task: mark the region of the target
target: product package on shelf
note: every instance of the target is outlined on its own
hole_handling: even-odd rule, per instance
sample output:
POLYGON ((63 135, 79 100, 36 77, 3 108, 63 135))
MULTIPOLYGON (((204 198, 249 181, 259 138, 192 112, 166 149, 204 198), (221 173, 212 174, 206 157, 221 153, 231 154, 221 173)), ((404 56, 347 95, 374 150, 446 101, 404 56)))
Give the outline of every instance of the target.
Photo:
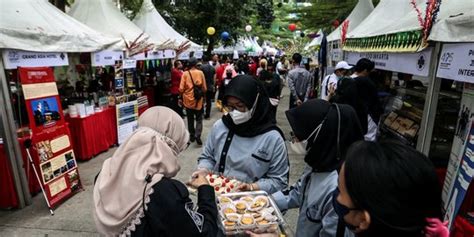
POLYGON ((259 233, 274 232, 281 234, 284 236, 292 236, 289 232, 288 226, 284 220, 282 215, 272 198, 264 191, 253 191, 249 192, 243 192, 222 194, 217 199, 217 203, 219 214, 219 226, 226 235, 236 235, 241 234, 248 230, 259 233))

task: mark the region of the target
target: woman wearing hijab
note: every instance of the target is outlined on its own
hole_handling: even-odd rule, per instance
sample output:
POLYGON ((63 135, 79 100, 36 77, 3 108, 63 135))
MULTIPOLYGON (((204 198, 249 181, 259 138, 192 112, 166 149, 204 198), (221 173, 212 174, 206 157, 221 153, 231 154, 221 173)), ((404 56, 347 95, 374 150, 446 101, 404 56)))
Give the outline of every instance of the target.
POLYGON ((198 207, 196 211, 184 184, 172 178, 176 175, 180 168, 177 158, 178 154, 187 148, 189 138, 189 134, 181 117, 170 109, 159 106, 150 108, 141 115, 138 121, 139 128, 117 149, 113 156, 105 161, 95 183, 93 194, 95 208, 94 215, 96 226, 99 232, 107 236, 216 236, 217 230, 217 210, 213 188, 208 183, 204 176, 197 174, 189 184, 198 189, 198 207))
POLYGON ((286 187, 288 182, 289 164, 286 146, 280 129, 272 123, 271 119, 269 98, 260 82, 247 75, 240 75, 231 80, 226 90, 224 104, 229 112, 214 124, 202 153, 198 160, 198 169, 195 173, 206 173, 210 172, 223 173, 224 176, 233 177, 245 183, 239 187, 242 191, 253 190, 263 190, 270 194, 286 187))
POLYGON ((351 106, 339 104, 331 104, 325 100, 315 99, 305 102, 300 106, 285 112, 295 137, 291 144, 291 148, 297 153, 303 155, 307 166, 297 183, 285 190, 272 194, 280 210, 284 211, 293 208, 300 208, 296 231, 296 237, 310 236, 327 237, 334 237, 336 233, 338 218, 332 207, 332 192, 337 186, 338 175, 337 170, 343 162, 343 158, 349 146, 354 142, 363 139, 362 131, 355 112, 351 106))

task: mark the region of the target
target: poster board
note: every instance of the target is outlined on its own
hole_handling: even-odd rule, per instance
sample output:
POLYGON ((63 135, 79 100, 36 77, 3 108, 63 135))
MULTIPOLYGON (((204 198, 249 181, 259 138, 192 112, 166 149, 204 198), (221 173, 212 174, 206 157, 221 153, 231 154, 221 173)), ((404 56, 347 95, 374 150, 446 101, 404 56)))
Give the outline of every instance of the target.
POLYGON ((32 154, 37 156, 39 161, 34 164, 39 172, 40 178, 40 183, 44 188, 47 197, 51 207, 55 207, 60 203, 80 190, 81 184, 77 167, 77 163, 75 158, 69 129, 65 122, 52 68, 47 67, 25 68, 19 67, 19 73, 25 97, 30 124, 32 131, 32 154))
POLYGON ((453 178, 452 183, 452 188, 449 194, 448 199, 446 212, 445 216, 445 220, 449 222, 449 227, 451 227, 458 212, 463 202, 468 189, 474 175, 474 120, 471 119, 468 125, 468 134, 460 157, 461 157, 460 165, 458 167, 453 178))
POLYGON ((465 82, 474 83, 474 43, 458 43, 454 44, 444 44, 441 53, 441 57, 438 66, 437 77, 444 78, 465 82))
POLYGON ((117 125, 118 143, 119 145, 123 143, 138 127, 138 103, 136 100, 134 101, 118 104, 116 105, 117 125))

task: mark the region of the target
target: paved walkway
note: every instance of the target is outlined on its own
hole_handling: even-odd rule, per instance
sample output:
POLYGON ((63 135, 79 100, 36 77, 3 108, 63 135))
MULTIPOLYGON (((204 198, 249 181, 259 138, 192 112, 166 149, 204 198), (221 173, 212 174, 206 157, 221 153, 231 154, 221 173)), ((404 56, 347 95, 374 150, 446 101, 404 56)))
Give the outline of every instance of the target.
MULTIPOLYGON (((33 199, 33 204, 21 210, 0 211, 0 237, 7 236, 17 236, 21 237, 28 236, 39 236, 43 237, 56 236, 100 236, 95 229, 92 213, 92 191, 94 178, 100 169, 103 161, 112 155, 115 150, 115 147, 89 161, 79 163, 79 173, 85 190, 77 194, 55 209, 55 215, 51 216, 42 195, 38 194, 33 199)), ((200 153, 202 148, 193 143, 180 157, 181 169, 176 178, 184 182, 188 180, 197 163, 197 157, 200 153)), ((285 88, 283 92, 284 96, 278 109, 277 118, 278 124, 287 137, 291 129, 283 112, 288 109, 288 90, 285 88)), ((290 184, 296 182, 303 170, 304 166, 304 162, 303 157, 296 155, 289 149, 291 167, 290 172, 290 184)), ((210 120, 204 120, 203 142, 204 141, 213 123, 221 117, 221 113, 214 108, 213 109, 210 120)), ((291 210, 286 213, 285 218, 290 225, 295 229, 298 210, 291 210)))

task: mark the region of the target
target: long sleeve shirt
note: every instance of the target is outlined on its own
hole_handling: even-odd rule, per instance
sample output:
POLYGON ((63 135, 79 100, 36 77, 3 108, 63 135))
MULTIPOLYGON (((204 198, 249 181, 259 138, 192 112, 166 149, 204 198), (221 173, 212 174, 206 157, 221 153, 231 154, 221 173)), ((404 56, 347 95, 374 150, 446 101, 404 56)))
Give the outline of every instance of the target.
POLYGON ((192 236, 196 237, 207 236, 216 236, 218 231, 217 222, 218 218, 217 213, 217 207, 215 201, 215 194, 213 188, 208 185, 203 185, 198 188, 198 204, 196 209, 193 203, 189 197, 189 193, 185 185, 178 181, 168 178, 164 178, 152 187, 154 191, 150 196, 150 201, 147 205, 147 209, 144 216, 141 220, 140 224, 136 226, 136 230, 132 232, 132 236, 148 237, 149 236, 164 236, 168 237, 175 236, 192 236))
MULTIPOLYGON (((256 182, 260 189, 265 191, 270 194, 283 189, 287 187, 288 183, 289 165, 287 150, 284 140, 277 131, 273 130, 254 137, 242 137, 234 135, 226 156, 224 176, 233 177, 240 181, 248 183, 256 182)), ((208 137, 202 153, 198 160, 198 168, 205 168, 209 170, 217 172, 219 165, 221 154, 229 131, 222 121, 218 120, 214 125, 208 137)))
POLYGON ((311 90, 311 82, 312 78, 311 73, 304 68, 297 66, 292 70, 290 71, 289 72, 287 76, 288 86, 290 90, 291 94, 291 95, 295 100, 295 101, 299 100, 303 101, 303 102, 308 100, 311 90))
POLYGON ((280 191, 272 195, 279 209, 283 211, 294 208, 300 208, 296 231, 296 236, 299 237, 307 236, 328 237, 336 236, 338 217, 333 208, 332 203, 332 193, 337 186, 338 175, 336 171, 320 173, 312 172, 311 168, 307 167, 300 178, 296 183, 286 190, 280 191))

